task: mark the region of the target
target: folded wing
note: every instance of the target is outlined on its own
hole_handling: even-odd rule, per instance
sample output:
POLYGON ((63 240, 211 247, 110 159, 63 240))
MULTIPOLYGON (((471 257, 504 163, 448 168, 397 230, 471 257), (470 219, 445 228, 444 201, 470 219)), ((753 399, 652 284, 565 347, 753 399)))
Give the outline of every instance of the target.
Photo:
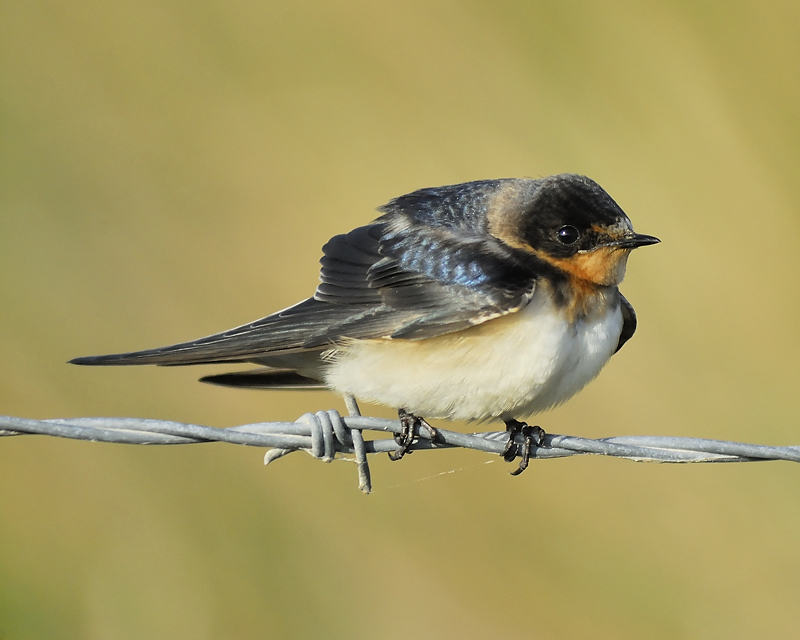
POLYGON ((423 221, 395 201, 384 207, 385 215, 368 225, 334 237, 323 248, 321 263, 321 282, 313 297, 277 313, 245 325, 193 341, 142 351, 72 359, 71 363, 86 365, 131 365, 138 364, 177 365, 254 361, 264 356, 322 350, 347 339, 422 339, 451 333, 521 309, 533 294, 535 275, 525 258, 487 233, 480 225, 481 216, 455 217, 451 208, 443 207, 441 217, 436 218, 435 202, 448 202, 442 189, 419 191, 429 204, 423 221))

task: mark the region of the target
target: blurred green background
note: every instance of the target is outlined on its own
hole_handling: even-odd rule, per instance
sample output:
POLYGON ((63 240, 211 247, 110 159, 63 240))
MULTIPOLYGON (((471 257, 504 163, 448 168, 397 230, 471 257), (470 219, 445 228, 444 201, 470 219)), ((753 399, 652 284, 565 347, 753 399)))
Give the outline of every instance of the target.
MULTIPOLYGON (((320 247, 329 237, 372 219, 376 205, 417 188, 492 177, 585 173, 601 183, 630 215, 638 231, 662 237, 663 244, 634 253, 623 290, 640 315, 638 335, 576 400, 536 420, 550 432, 594 437, 628 434, 670 434, 786 445, 800 443, 800 180, 800 5, 796 2, 573 1, 409 2, 77 1, 70 3, 0 2, 0 413, 26 417, 139 416, 223 426, 295 418, 307 411, 343 407, 340 399, 324 392, 253 392, 207 387, 195 379, 220 368, 76 368, 64 363, 75 356, 152 347, 205 335, 266 315, 312 293, 320 247)), ((787 638, 796 637, 800 591, 800 466, 788 464, 669 466, 590 458, 536 462, 521 478, 508 477, 509 465, 475 452, 418 453, 398 463, 373 459, 374 495, 361 495, 351 463, 324 465, 299 453, 264 469, 259 449, 221 445, 153 448, 21 437, 0 440, 0 638, 192 638, 787 638)), ((363 406, 366 413, 390 417, 388 409, 363 406)))

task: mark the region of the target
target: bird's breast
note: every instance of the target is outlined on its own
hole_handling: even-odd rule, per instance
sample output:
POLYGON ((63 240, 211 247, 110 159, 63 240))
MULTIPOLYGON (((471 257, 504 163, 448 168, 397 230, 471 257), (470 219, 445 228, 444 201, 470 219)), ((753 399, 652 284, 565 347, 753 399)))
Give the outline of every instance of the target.
POLYGON ((557 304, 554 295, 545 287, 538 287, 532 299, 524 309, 459 332, 423 340, 361 340, 349 342, 333 352, 324 372, 325 382, 337 392, 350 393, 363 400, 406 409, 420 416, 482 421, 497 418, 524 417, 564 402, 594 378, 615 351, 623 323, 617 288, 601 291, 596 300, 582 304, 588 311, 576 317, 562 304, 557 304))

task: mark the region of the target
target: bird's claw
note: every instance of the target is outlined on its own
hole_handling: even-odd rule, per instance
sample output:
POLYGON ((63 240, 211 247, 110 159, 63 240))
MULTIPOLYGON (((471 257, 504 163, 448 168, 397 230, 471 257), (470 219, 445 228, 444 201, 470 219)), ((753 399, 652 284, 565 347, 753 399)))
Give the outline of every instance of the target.
POLYGON ((511 462, 520 454, 521 460, 517 469, 509 473, 514 476, 520 475, 528 466, 532 446, 541 447, 544 442, 545 431, 540 426, 530 426, 523 422, 518 421, 514 419, 505 420, 506 427, 509 437, 502 455, 506 462, 511 462), (524 440, 520 446, 516 442, 516 438, 517 434, 521 434, 524 440))
POLYGON ((425 419, 408 412, 403 409, 399 409, 398 416, 402 427, 402 431, 394 435, 394 440, 400 447, 396 451, 388 453, 390 460, 395 461, 401 459, 404 455, 412 453, 410 448, 416 438, 419 434, 419 428, 424 427, 428 430, 430 440, 436 440, 437 436, 437 430, 428 423, 425 419))

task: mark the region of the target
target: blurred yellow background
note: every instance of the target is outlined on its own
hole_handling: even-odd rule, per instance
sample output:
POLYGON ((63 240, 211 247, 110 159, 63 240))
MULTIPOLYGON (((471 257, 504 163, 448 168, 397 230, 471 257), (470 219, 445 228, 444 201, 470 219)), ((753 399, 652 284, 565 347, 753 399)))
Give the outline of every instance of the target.
MULTIPOLYGON (((222 426, 295 418, 307 411, 343 407, 340 399, 324 392, 256 392, 207 387, 195 379, 220 368, 77 368, 64 363, 74 356, 145 348, 195 338, 261 317, 310 295, 316 285, 319 248, 330 236, 371 220, 377 205, 417 188, 485 178, 583 172, 602 184, 630 216, 639 232, 660 236, 663 244, 634 253, 622 290, 639 312, 639 332, 593 384, 566 406, 537 418, 547 431, 593 437, 629 434, 681 435, 786 445, 800 443, 800 81, 800 5, 796 2, 545 2, 328 2, 76 0, 70 3, 0 2, 0 413, 25 417, 138 416, 222 426)), ((591 458, 535 462, 521 478, 508 477, 509 465, 475 452, 418 453, 398 463, 372 458, 374 495, 361 495, 351 463, 324 465, 299 453, 264 469, 259 449, 223 445, 141 447, 22 437, 0 439, 0 637, 5 639, 408 638, 796 638, 800 579, 800 466, 789 464, 670 466, 591 458)), ((389 409, 362 406, 368 414, 391 417, 389 409)))

